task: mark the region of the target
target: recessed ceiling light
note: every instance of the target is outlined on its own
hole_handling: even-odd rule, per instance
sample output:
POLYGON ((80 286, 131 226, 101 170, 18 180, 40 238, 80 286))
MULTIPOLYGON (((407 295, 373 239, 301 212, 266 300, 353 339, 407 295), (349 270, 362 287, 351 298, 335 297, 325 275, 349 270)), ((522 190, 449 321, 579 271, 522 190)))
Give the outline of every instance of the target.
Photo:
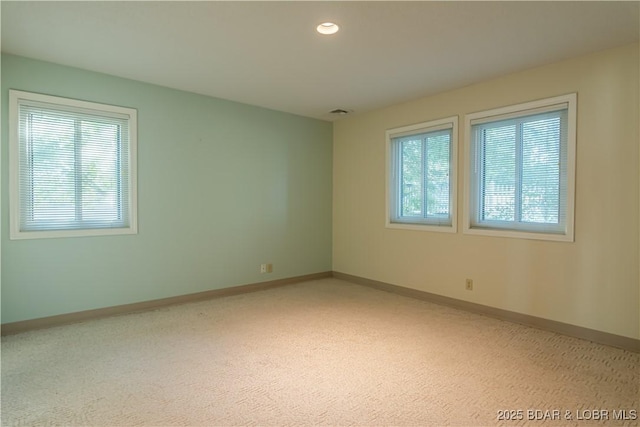
POLYGON ((337 33, 340 27, 336 24, 331 22, 326 22, 318 25, 316 29, 321 34, 325 35, 329 35, 337 33))

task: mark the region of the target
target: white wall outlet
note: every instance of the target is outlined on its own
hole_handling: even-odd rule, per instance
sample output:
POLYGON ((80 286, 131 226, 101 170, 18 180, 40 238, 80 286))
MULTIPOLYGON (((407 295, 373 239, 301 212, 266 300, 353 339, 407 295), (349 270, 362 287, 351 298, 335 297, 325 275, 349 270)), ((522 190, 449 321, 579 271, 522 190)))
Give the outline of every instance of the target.
POLYGON ((271 273, 272 271, 272 264, 268 263, 269 264, 261 264, 260 271, 262 273, 271 273))
POLYGON ((471 291, 473 290, 473 280, 471 279, 466 279, 465 285, 465 289, 471 291))

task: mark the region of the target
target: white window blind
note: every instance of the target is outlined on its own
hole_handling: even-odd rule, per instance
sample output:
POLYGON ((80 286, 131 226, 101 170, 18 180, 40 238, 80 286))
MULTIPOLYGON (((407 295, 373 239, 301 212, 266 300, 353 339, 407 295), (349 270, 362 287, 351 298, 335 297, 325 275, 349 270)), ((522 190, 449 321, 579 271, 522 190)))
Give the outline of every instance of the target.
POLYGON ((389 224, 413 224, 452 227, 453 219, 453 204, 454 182, 451 178, 453 172, 454 146, 454 123, 456 118, 393 130, 387 133, 390 153, 390 162, 388 220, 389 224))
MULTIPOLYGON (((472 170, 470 174, 470 229, 485 229, 512 230, 530 233, 569 235, 572 228, 572 206, 573 190, 568 183, 573 183, 569 170, 574 161, 574 141, 569 145, 570 115, 570 98, 567 102, 557 103, 497 115, 489 113, 470 119, 470 150, 472 170)), ((570 133, 575 134, 575 116, 572 112, 574 130, 570 133)))
POLYGON ((43 235, 36 232, 57 232, 73 230, 80 231, 74 235, 86 235, 81 230, 112 230, 118 233, 135 232, 135 177, 133 165, 135 144, 135 110, 16 91, 11 91, 16 123, 16 142, 13 146, 17 159, 16 196, 13 223, 16 237, 53 237, 57 234, 43 235))

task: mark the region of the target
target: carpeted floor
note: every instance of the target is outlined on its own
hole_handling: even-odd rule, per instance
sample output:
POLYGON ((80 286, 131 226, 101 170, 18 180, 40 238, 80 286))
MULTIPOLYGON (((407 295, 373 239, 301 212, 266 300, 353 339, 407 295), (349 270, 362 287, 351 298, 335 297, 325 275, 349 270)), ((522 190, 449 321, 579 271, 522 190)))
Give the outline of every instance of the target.
POLYGON ((275 289, 10 336, 2 338, 2 425, 170 426, 175 425, 403 425, 425 426, 464 425, 639 425, 640 355, 384 292, 333 279, 324 279, 275 289), (604 415, 608 410, 605 422, 584 420, 604 415))

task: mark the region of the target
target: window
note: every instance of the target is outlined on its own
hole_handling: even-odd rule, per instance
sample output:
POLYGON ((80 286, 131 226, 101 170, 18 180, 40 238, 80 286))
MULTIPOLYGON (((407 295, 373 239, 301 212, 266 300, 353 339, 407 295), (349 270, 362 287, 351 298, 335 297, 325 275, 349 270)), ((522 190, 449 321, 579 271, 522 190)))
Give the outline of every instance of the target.
POLYGON ((455 203, 456 185, 455 181, 457 152, 457 117, 450 118, 393 129, 387 131, 388 174, 387 185, 387 227, 415 229, 456 232, 456 214, 455 203))
POLYGON ((11 239, 118 234, 132 234, 137 232, 136 207, 136 110, 19 91, 10 90, 10 177, 11 239))
POLYGON ((467 184, 465 233, 552 240, 573 241, 573 231, 576 107, 576 93, 565 96, 467 115, 465 128, 469 177, 467 184))

